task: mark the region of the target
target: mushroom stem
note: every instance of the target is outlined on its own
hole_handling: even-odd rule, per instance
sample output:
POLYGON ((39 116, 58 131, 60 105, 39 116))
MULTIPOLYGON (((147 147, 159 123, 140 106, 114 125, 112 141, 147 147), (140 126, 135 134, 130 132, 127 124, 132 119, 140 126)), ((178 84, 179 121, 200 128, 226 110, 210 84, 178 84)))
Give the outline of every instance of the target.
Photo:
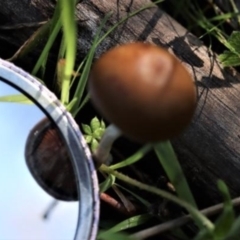
POLYGON ((97 165, 98 166, 109 161, 110 157, 110 152, 113 144, 116 139, 122 135, 122 133, 115 125, 111 124, 106 128, 106 129, 99 143, 98 147, 95 152, 94 155, 97 165))

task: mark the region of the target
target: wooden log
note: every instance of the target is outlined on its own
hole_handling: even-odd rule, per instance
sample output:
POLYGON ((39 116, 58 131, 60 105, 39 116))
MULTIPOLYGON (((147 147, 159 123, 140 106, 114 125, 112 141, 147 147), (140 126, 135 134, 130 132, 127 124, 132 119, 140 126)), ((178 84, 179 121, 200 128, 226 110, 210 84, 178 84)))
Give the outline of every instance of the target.
MULTIPOLYGON (((240 195, 240 162, 239 158, 240 152, 240 77, 238 73, 232 69, 223 69, 216 56, 195 37, 164 12, 156 6, 129 19, 115 30, 101 45, 96 53, 97 57, 107 49, 114 45, 134 41, 147 41, 167 48, 181 60, 191 73, 197 86, 198 92, 198 106, 192 124, 182 136, 173 140, 173 144, 189 181, 195 192, 197 197, 208 199, 207 203, 215 203, 221 201, 216 185, 217 179, 223 179, 230 189, 232 196, 240 195)), ((79 31, 78 46, 79 56, 84 55, 89 48, 102 18, 106 14, 111 11, 113 13, 106 26, 105 30, 111 26, 131 11, 135 10, 151 2, 147 0, 117 0, 113 1, 103 0, 82 1, 77 6, 77 19, 87 21, 79 21, 79 31)), ((34 22, 45 20, 50 17, 53 11, 54 5, 51 1, 43 0, 22 1, 10 0, 0 7, 0 12, 6 23, 34 22)), ((18 39, 15 39, 16 33, 12 32, 6 36, 0 36, 1 40, 8 41, 20 46, 32 32, 32 28, 17 32, 18 39)))

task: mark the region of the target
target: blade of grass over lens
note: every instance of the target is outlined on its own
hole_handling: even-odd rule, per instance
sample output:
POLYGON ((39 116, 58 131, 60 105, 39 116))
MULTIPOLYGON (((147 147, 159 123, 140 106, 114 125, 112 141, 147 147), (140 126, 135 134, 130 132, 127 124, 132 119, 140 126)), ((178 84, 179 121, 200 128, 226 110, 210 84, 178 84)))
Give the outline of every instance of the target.
POLYGON ((69 100, 70 81, 74 69, 76 54, 77 35, 77 31, 75 17, 75 0, 69 0, 67 1, 63 0, 59 0, 59 1, 61 8, 61 20, 63 28, 63 36, 66 47, 66 56, 65 58, 66 62, 63 73, 61 96, 61 100, 64 105, 68 104, 69 100))
POLYGON ((186 179, 183 172, 180 164, 179 163, 171 144, 169 141, 165 141, 167 142, 162 142, 155 144, 154 145, 154 149, 157 156, 169 179, 174 186, 177 193, 180 198, 186 201, 192 205, 193 206, 197 208, 197 206, 186 179))
POLYGON ((14 103, 27 104, 33 104, 33 103, 29 98, 22 94, 14 94, 16 95, 12 95, 0 96, 0 102, 14 103))

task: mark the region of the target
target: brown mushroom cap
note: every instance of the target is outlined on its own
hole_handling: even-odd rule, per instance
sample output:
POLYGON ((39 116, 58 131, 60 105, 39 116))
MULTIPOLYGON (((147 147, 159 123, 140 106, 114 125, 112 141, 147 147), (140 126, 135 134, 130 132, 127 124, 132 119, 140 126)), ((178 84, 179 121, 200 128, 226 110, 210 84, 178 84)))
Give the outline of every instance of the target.
POLYGON ((190 75, 183 65, 171 54, 165 49, 149 44, 137 42, 115 47, 104 54, 97 60, 92 69, 89 79, 89 91, 91 99, 103 117, 114 124, 127 136, 140 142, 152 142, 169 139, 181 133, 190 122, 196 106, 196 89, 193 81, 190 75))

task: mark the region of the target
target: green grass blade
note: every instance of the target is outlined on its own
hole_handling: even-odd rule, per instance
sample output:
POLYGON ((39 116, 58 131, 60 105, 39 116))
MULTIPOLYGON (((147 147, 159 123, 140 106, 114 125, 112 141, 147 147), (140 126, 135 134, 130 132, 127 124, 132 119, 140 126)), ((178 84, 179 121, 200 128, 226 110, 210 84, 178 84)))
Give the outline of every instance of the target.
POLYGON ((63 69, 64 71, 62 64, 61 65, 63 59, 64 63, 65 63, 66 46, 66 45, 64 37, 63 39, 62 37, 61 42, 59 49, 58 56, 58 61, 56 65, 55 71, 55 75, 54 77, 56 81, 54 81, 54 88, 57 92, 58 91, 62 89, 62 75, 64 74, 63 69))
POLYGON ((115 183, 115 178, 116 180, 115 176, 114 176, 110 174, 105 180, 106 181, 102 182, 99 186, 100 190, 101 193, 106 191, 110 188, 111 188, 114 183, 115 183))
POLYGON ((145 206, 148 207, 150 207, 151 203, 141 197, 135 193, 118 184, 115 183, 116 186, 123 189, 125 191, 129 193, 134 197, 141 203, 145 206))
POLYGON ((1 96, 0 98, 0 102, 14 103, 27 104, 33 104, 33 103, 29 98, 22 94, 14 94, 16 95, 11 95, 1 96))
POLYGON ((63 28, 63 35, 66 46, 66 62, 63 73, 62 86, 61 96, 61 100, 64 105, 68 104, 69 100, 70 81, 74 69, 75 59, 76 57, 77 31, 75 19, 75 0, 69 0, 67 1, 63 0, 59 0, 59 3, 61 7, 61 20, 63 28))
POLYGON ((33 72, 32 70, 32 75, 36 75, 36 74, 40 69, 41 68, 45 68, 49 52, 55 40, 57 35, 59 32, 61 28, 60 15, 60 7, 59 3, 57 3, 52 19, 47 23, 50 30, 50 35, 46 44, 37 62, 34 67, 33 72))
POLYGON ((117 233, 106 231, 108 232, 104 231, 99 231, 97 238, 97 240, 114 240, 112 239, 117 240, 134 240, 127 235, 128 234, 122 233, 117 233))
POLYGON ((239 16, 239 13, 227 13, 219 15, 218 15, 207 20, 210 21, 219 21, 224 20, 224 21, 228 20, 237 16, 239 16))
POLYGON ((76 74, 74 74, 74 78, 73 76, 70 87, 72 87, 72 86, 76 79, 79 73, 80 76, 80 72, 84 66, 84 65, 86 61, 86 57, 79 65, 77 69, 76 74))
POLYGON ((23 58, 25 56, 30 52, 37 48, 42 39, 46 39, 44 38, 48 37, 50 28, 50 22, 51 21, 47 22, 36 30, 27 40, 17 51, 13 56, 6 60, 11 61, 13 61, 17 59, 23 58))
POLYGON ((124 167, 125 167, 134 163, 138 161, 147 153, 152 149, 152 145, 150 144, 146 144, 148 145, 145 145, 141 148, 135 153, 131 156, 125 160, 122 161, 116 164, 110 166, 111 169, 118 169, 124 167))
POLYGON ((61 28, 61 23, 60 19, 59 19, 54 27, 54 28, 41 54, 32 72, 32 75, 36 75, 36 74, 40 69, 43 64, 44 63, 45 63, 48 56, 48 54, 61 28))
POLYGON ((240 232, 240 215, 234 222, 228 234, 225 239, 226 240, 239 240, 240 232))
POLYGON ((214 239, 214 237, 213 233, 206 230, 207 229, 202 229, 197 235, 194 239, 195 240, 216 240, 218 239, 214 239))
POLYGON ((78 98, 78 100, 74 107, 72 111, 73 116, 75 116, 77 113, 78 108, 82 98, 83 94, 88 78, 94 55, 96 47, 96 42, 98 41, 100 33, 101 33, 102 29, 105 24, 111 13, 110 13, 106 15, 102 21, 97 33, 94 39, 91 47, 87 55, 86 62, 84 66, 83 71, 80 77, 78 85, 75 92, 74 97, 78 98))
POLYGON ((235 216, 230 194, 228 188, 225 183, 221 180, 219 180, 218 183, 218 187, 220 191, 222 194, 224 201, 224 206, 223 211, 215 223, 215 228, 214 235, 216 239, 224 239, 224 238, 229 232, 234 222, 235 216))
POLYGON ((66 47, 65 38, 63 38, 62 37, 61 42, 58 54, 58 59, 66 58, 65 57, 66 51, 66 47))
POLYGON ((57 2, 54 12, 53 16, 51 20, 51 32, 54 30, 55 26, 59 20, 61 12, 61 7, 59 3, 60 2, 57 2))
POLYGON ((174 151, 170 142, 168 141, 164 142, 158 143, 154 145, 154 149, 157 156, 167 175, 171 182, 174 186, 179 197, 184 200, 191 204, 193 206, 197 208, 197 206, 186 179, 183 172, 181 167, 178 161, 174 151))
POLYGON ((234 13, 238 14, 237 15, 238 24, 240 24, 240 18, 239 9, 234 0, 230 0, 231 5, 233 9, 234 13))
POLYGON ((125 230, 139 226, 145 223, 152 218, 152 216, 148 214, 141 214, 143 215, 139 215, 132 217, 131 217, 117 224, 113 227, 107 230, 107 232, 117 232, 125 230))
POLYGON ((88 96, 85 96, 83 100, 82 100, 80 105, 78 111, 87 103, 90 98, 89 94, 86 95, 88 96))
POLYGON ((78 100, 75 98, 74 97, 66 107, 67 110, 70 111, 71 111, 72 107, 76 104, 74 103, 78 100))

